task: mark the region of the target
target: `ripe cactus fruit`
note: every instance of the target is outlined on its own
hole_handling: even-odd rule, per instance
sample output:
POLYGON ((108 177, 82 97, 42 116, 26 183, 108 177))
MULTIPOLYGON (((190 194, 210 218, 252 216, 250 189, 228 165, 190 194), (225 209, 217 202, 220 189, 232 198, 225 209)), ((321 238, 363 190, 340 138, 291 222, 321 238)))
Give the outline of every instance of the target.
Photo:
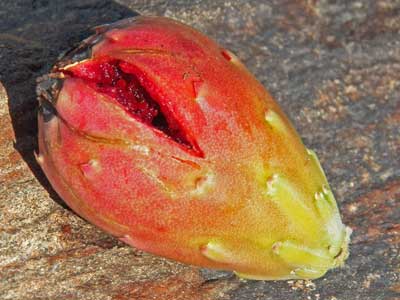
POLYGON ((315 153, 305 148, 291 124, 264 88, 246 69, 237 57, 194 29, 170 19, 157 17, 137 17, 101 27, 77 48, 67 53, 54 67, 52 72, 39 80, 39 151, 37 159, 54 188, 73 210, 83 217, 127 243, 140 249, 183 262, 212 268, 232 270, 244 278, 271 280, 297 278, 319 278, 328 270, 342 264, 347 257, 350 230, 342 224, 337 205, 315 153))

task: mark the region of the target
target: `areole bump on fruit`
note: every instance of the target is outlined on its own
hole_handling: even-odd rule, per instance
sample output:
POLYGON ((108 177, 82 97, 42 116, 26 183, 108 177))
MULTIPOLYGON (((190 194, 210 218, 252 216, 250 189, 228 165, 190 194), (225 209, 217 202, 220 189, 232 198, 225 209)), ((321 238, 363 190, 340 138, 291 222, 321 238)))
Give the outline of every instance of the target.
POLYGON ((84 218, 127 243, 142 250, 190 264, 218 269, 233 270, 243 278, 272 280, 298 278, 318 278, 332 268, 342 265, 348 255, 348 247, 351 230, 343 225, 336 202, 315 153, 305 148, 294 128, 265 89, 247 70, 236 56, 191 27, 167 18, 141 16, 96 28, 96 33, 75 49, 67 52, 53 68, 51 73, 40 78, 37 89, 39 98, 39 149, 37 160, 54 188, 70 207, 84 218))

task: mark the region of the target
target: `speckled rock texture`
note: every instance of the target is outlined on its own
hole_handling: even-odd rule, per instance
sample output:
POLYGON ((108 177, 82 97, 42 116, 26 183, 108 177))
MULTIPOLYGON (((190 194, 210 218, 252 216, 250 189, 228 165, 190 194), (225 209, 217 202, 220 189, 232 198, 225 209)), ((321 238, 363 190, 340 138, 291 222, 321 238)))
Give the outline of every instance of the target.
POLYGON ((0 292, 0 299, 35 300, 41 299, 120 300, 136 299, 253 300, 309 299, 346 300, 400 299, 400 54, 400 1, 392 0, 339 1, 317 0, 213 1, 107 0, 1 0, 0 5, 0 292), (324 278, 313 281, 257 282, 240 280, 226 272, 209 271, 180 264, 144 253, 123 244, 89 224, 70 211, 51 188, 34 159, 33 152, 37 145, 35 78, 48 71, 60 52, 71 47, 88 35, 92 26, 135 15, 135 11, 148 15, 164 15, 187 23, 206 33, 237 54, 274 96, 292 120, 307 145, 318 153, 341 208, 345 223, 354 229, 350 256, 345 267, 329 272, 324 278))

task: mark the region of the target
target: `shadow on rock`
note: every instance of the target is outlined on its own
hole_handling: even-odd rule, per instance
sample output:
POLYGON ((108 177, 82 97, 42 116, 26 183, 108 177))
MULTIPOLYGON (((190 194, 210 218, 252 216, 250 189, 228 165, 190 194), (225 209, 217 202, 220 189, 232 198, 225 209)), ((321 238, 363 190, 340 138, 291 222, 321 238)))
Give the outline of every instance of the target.
POLYGON ((138 15, 134 12, 112 1, 82 0, 66 1, 62 0, 50 1, 42 0, 22 1, 5 0, 0 5, 0 11, 13 18, 0 18, 0 75, 9 97, 9 106, 12 123, 16 138, 15 148, 19 152, 41 184, 45 187, 54 201, 66 207, 64 203, 52 188, 34 157, 34 152, 37 148, 37 113, 38 105, 35 92, 36 78, 48 72, 62 52, 73 47, 92 33, 91 27, 138 15))

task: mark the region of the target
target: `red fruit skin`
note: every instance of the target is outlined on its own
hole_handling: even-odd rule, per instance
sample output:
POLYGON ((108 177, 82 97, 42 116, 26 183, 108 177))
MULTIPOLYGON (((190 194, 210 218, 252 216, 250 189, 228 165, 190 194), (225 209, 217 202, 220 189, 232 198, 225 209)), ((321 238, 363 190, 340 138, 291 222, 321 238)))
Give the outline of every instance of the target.
POLYGON ((69 75, 77 70, 76 64, 60 67, 54 73, 63 74, 63 85, 52 104, 57 113, 49 120, 39 113, 39 151, 38 160, 53 187, 72 209, 86 219, 129 244, 143 250, 186 263, 213 268, 234 270, 245 273, 274 278, 288 278, 293 268, 275 257, 271 250, 274 241, 290 239, 315 247, 327 242, 322 220, 315 221, 320 225, 307 231, 289 226, 290 221, 281 211, 278 205, 265 196, 267 178, 278 172, 287 178, 310 201, 303 204, 315 213, 312 200, 323 175, 316 172, 300 139, 280 109, 263 87, 246 69, 235 56, 196 30, 170 19, 155 17, 139 17, 124 23, 99 29, 101 38, 92 48, 90 60, 113 59, 127 63, 141 84, 168 118, 174 118, 192 147, 188 148, 156 128, 137 119, 112 97, 97 91, 81 78, 69 75), (286 136, 270 128, 265 119, 267 111, 274 111, 279 116, 286 131, 286 136), (215 260, 203 254, 210 240, 224 245, 223 255, 215 260))

